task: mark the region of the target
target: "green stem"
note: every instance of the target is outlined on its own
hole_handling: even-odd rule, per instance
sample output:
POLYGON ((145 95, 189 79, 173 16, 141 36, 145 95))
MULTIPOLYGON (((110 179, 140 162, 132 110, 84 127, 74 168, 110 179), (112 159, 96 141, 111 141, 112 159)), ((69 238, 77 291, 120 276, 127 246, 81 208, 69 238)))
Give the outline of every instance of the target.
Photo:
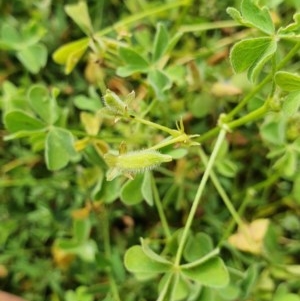
POLYGON ((160 292, 159 296, 157 300, 158 301, 164 301, 166 296, 168 292, 169 287, 173 278, 174 273, 170 273, 168 276, 168 277, 161 291, 160 292))
POLYGON ((113 277, 112 273, 110 273, 110 277, 109 278, 111 291, 113 299, 113 300, 117 301, 121 301, 121 299, 119 295, 118 288, 114 278, 113 277))
POLYGON ((166 239, 169 241, 171 237, 171 232, 168 224, 167 219, 165 215, 161 201, 157 187, 152 174, 151 175, 151 184, 154 196, 154 201, 159 215, 160 219, 165 235, 166 239))
POLYGON ((182 270, 183 269, 190 269, 204 263, 205 262, 214 257, 218 255, 220 250, 218 249, 220 248, 216 248, 204 256, 197 260, 190 263, 184 264, 180 266, 182 270))
MULTIPOLYGON (((101 219, 102 223, 98 223, 99 227, 101 227, 100 231, 102 232, 103 238, 103 244, 105 257, 110 261, 112 252, 110 241, 109 224, 109 219, 107 210, 103 205, 103 214, 101 215, 101 219)), ((116 283, 115 282, 113 274, 110 268, 108 271, 109 278, 110 288, 113 298, 113 300, 120 301, 121 301, 116 283)))
POLYGON ((161 142, 160 143, 153 146, 148 149, 151 149, 156 150, 164 147, 169 145, 177 143, 182 142, 184 141, 186 136, 184 135, 186 134, 173 138, 169 139, 166 139, 161 142))
MULTIPOLYGON (((227 126, 231 129, 241 126, 251 121, 253 121, 259 118, 265 114, 269 110, 268 107, 268 103, 266 103, 259 108, 236 120, 227 123, 227 126)), ((194 140, 198 142, 201 143, 213 137, 220 131, 220 127, 218 126, 209 131, 194 140)), ((223 119, 225 120, 223 121, 228 120, 227 116, 223 119)))
POLYGON ((277 66, 277 70, 278 70, 285 66, 286 63, 291 60, 291 59, 294 55, 298 54, 298 52, 300 48, 300 42, 296 43, 295 45, 290 51, 284 58, 277 66))
POLYGON ((183 6, 189 4, 189 1, 185 0, 180 0, 182 1, 174 1, 167 4, 148 9, 142 12, 126 18, 118 22, 117 22, 112 26, 110 26, 96 33, 97 36, 102 36, 107 34, 118 29, 126 26, 136 22, 149 16, 158 14, 171 9, 175 8, 179 6, 183 6))
POLYGON ((228 121, 232 119, 234 115, 236 115, 249 101, 251 99, 272 79, 272 74, 270 74, 259 84, 245 97, 241 100, 237 106, 230 112, 227 115, 226 120, 228 121))
MULTIPOLYGON (((218 246, 220 247, 223 243, 229 236, 233 231, 235 227, 236 224, 238 224, 240 229, 242 230, 245 235, 246 238, 248 238, 248 233, 245 234, 245 231, 243 231, 243 225, 240 225, 240 223, 238 223, 236 219, 233 218, 230 222, 226 228, 225 232, 223 233, 222 237, 219 242, 218 246)), ((242 216, 250 200, 250 197, 252 200, 253 196, 251 194, 247 193, 247 194, 241 205, 238 210, 237 214, 238 216, 242 216)))
POLYGON ((180 272, 178 271, 174 273, 171 289, 170 295, 170 299, 168 300, 176 300, 177 295, 176 294, 180 275, 180 272))
MULTIPOLYGON (((227 121, 229 120, 245 106, 251 98, 257 94, 257 92, 261 90, 267 83, 271 81, 275 74, 271 73, 267 76, 266 76, 264 80, 259 84, 242 100, 241 101, 231 112, 227 114, 227 121)), ((276 69, 277 71, 284 67, 286 63, 290 61, 293 56, 298 53, 298 51, 300 48, 300 42, 298 42, 290 51, 278 65, 277 65, 276 69)))
MULTIPOLYGON (((238 225, 240 230, 242 231, 244 235, 248 240, 248 241, 252 242, 252 238, 250 236, 249 238, 249 233, 245 230, 243 221, 240 217, 241 213, 244 209, 240 209, 242 208, 242 206, 240 207, 239 212, 237 212, 222 186, 213 170, 211 170, 210 177, 215 187, 222 199, 225 205, 233 218, 233 219, 226 231, 225 234, 219 243, 219 247, 221 245, 224 239, 228 237, 230 233, 232 233, 233 229, 236 223, 238 225)), ((208 165, 208 161, 207 157, 202 149, 200 147, 199 154, 206 167, 207 163, 208 165)))
POLYGON ((221 21, 208 23, 192 25, 182 25, 179 29, 178 31, 183 33, 192 32, 206 31, 209 30, 224 28, 232 27, 241 26, 240 24, 235 21, 228 20, 230 21, 221 21))
MULTIPOLYGON (((259 84, 247 95, 243 98, 240 102, 232 111, 227 114, 226 121, 229 121, 247 104, 249 100, 255 96, 266 84, 272 80, 273 76, 273 74, 268 74, 270 75, 266 76, 264 80, 259 84)), ((281 69, 290 61, 293 56, 297 54, 300 48, 300 42, 298 42, 290 51, 279 64, 278 64, 276 69, 277 71, 281 69)), ((215 127, 207 132, 195 140, 200 143, 201 143, 209 139, 214 137, 220 131, 219 127, 215 127)), ((238 126, 239 125, 233 123, 234 127, 238 126)))
MULTIPOLYGON (((265 115, 265 113, 269 111, 269 109, 268 102, 265 102, 264 105, 242 117, 231 122, 227 123, 228 127, 231 129, 238 127, 247 123, 255 120, 265 115)), ((226 117, 225 119, 227 119, 226 117)))
POLYGON ((214 163, 219 150, 224 139, 226 134, 226 129, 222 128, 219 134, 213 151, 211 155, 206 168, 203 176, 200 183, 196 194, 189 214, 180 240, 174 264, 175 266, 179 266, 184 248, 184 247, 186 243, 191 226, 201 198, 207 181, 211 172, 214 163))
POLYGON ((216 126, 216 127, 206 132, 198 138, 197 138, 194 140, 198 142, 201 143, 210 139, 217 135, 220 130, 219 126, 216 126))
MULTIPOLYGON (((243 198, 243 201, 241 205, 238 210, 238 216, 242 216, 247 206, 253 199, 254 195, 255 195, 256 191, 262 189, 266 187, 270 187, 272 184, 276 182, 280 176, 280 173, 277 173, 270 175, 267 179, 254 185, 253 186, 248 188, 247 191, 246 196, 237 196, 237 198, 243 198)), ((226 229, 220 241, 219 246, 225 241, 232 232, 235 226, 236 222, 234 218, 229 224, 226 229)), ((243 229, 242 226, 241 229, 243 229)))
POLYGON ((178 136, 179 132, 179 131, 171 129, 167 127, 161 125, 139 117, 130 115, 130 118, 138 122, 152 127, 162 131, 166 132, 172 136, 178 136))
MULTIPOLYGON (((212 170, 211 169, 210 177, 215 187, 222 199, 228 210, 236 223, 241 227, 242 227, 243 223, 238 213, 233 206, 231 201, 220 183, 214 171, 212 170)), ((200 157, 203 162, 206 167, 208 163, 208 159, 201 147, 198 152, 200 157)))

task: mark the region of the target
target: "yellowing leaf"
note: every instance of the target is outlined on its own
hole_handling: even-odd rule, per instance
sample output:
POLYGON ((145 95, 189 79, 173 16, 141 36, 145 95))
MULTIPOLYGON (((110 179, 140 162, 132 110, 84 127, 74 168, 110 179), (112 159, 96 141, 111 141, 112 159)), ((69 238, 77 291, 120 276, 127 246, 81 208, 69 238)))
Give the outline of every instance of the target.
POLYGON ((95 115, 85 112, 81 112, 80 116, 80 120, 84 127, 86 132, 90 135, 94 136, 97 135, 101 124, 101 119, 99 115, 95 115))
POLYGON ((66 44, 57 49, 53 54, 53 60, 57 63, 62 65, 66 65, 65 72, 67 74, 69 74, 73 69, 76 65, 85 52, 88 47, 89 43, 89 38, 85 38, 80 40, 66 44))
POLYGON ((7 266, 1 265, 0 266, 0 280, 2 278, 6 278, 9 272, 8 271, 6 267, 7 266))
POLYGON ((89 207, 86 207, 78 209, 72 211, 72 218, 75 220, 81 219, 85 219, 89 216, 91 208, 89 207))
POLYGON ((74 260, 75 256, 74 254, 70 254, 70 253, 60 248, 56 245, 54 245, 51 250, 52 257, 54 262, 56 265, 57 266, 62 269, 65 270, 69 267, 73 260, 74 260))
POLYGON ((85 138, 77 140, 76 142, 75 140, 74 147, 77 152, 79 152, 83 150, 90 144, 91 140, 91 138, 87 137, 85 137, 85 138))
POLYGON ((240 95, 242 92, 242 90, 234 85, 230 83, 222 82, 217 82, 212 86, 211 91, 211 93, 217 97, 232 96, 240 95))
POLYGON ((234 246, 238 249, 242 251, 249 252, 255 254, 261 254, 263 246, 263 240, 269 225, 269 219, 258 219, 249 224, 245 224, 238 229, 237 233, 230 236, 228 240, 230 244, 234 246))

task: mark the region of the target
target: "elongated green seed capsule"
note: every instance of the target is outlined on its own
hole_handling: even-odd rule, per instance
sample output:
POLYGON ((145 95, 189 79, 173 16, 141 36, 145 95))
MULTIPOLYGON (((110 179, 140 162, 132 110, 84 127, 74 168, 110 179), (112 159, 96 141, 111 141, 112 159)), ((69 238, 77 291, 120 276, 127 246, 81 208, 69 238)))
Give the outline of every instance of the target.
POLYGON ((126 113, 127 109, 127 104, 122 101, 117 94, 116 94, 108 89, 107 89, 106 93, 103 97, 104 104, 107 109, 113 113, 119 115, 123 115, 126 113))
POLYGON ((104 157, 105 160, 110 167, 117 169, 121 172, 137 173, 142 172, 153 169, 158 166, 162 163, 172 161, 172 157, 169 155, 162 154, 157 151, 153 150, 143 150, 139 151, 134 151, 119 155, 107 154, 104 157))

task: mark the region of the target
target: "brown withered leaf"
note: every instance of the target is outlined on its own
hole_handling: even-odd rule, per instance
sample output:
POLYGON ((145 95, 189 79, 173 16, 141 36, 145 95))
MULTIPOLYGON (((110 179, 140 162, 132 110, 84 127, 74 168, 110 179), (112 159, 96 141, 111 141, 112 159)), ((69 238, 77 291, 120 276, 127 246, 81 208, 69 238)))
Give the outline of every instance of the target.
POLYGON ((258 255, 262 253, 263 247, 263 241, 269 225, 269 219, 257 219, 250 223, 244 223, 242 227, 240 227, 236 233, 230 236, 228 240, 231 245, 242 251, 253 253, 258 255))
POLYGON ((214 96, 218 97, 231 96, 236 96, 241 94, 242 92, 242 90, 233 84, 229 82, 217 82, 212 85, 211 92, 214 96))

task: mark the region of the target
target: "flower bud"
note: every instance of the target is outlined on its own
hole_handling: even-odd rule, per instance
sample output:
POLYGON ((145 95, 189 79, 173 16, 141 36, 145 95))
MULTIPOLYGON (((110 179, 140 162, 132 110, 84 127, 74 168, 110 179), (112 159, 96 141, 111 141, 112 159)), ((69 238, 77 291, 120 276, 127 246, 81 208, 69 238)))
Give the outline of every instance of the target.
MULTIPOLYGON (((169 155, 162 154, 155 150, 142 150, 140 151, 134 151, 119 155, 114 155, 109 153, 105 154, 104 158, 106 162, 112 170, 110 174, 115 175, 117 171, 118 173, 129 174, 133 173, 134 174, 150 170, 158 166, 162 163, 168 162, 172 161, 172 157, 169 155)), ((112 177, 108 176, 109 180, 112 177)))
POLYGON ((127 111, 127 104, 120 99, 118 95, 108 89, 107 89, 106 93, 103 97, 104 104, 107 109, 111 112, 118 115, 124 115, 127 111))

